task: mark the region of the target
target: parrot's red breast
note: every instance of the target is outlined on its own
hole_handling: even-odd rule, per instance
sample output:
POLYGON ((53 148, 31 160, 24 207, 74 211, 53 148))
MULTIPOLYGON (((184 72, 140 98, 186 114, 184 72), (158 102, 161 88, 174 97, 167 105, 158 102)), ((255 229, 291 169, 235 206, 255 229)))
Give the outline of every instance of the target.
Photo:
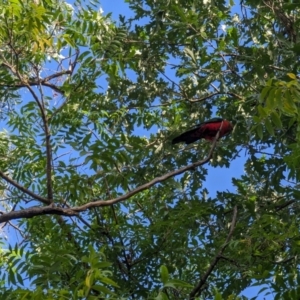
POLYGON ((213 118, 196 126, 196 127, 190 130, 183 133, 177 137, 172 140, 172 144, 175 144, 180 142, 184 142, 188 144, 192 143, 202 138, 207 139, 205 140, 213 141, 219 130, 219 138, 220 138, 227 135, 232 131, 233 127, 233 125, 228 121, 224 119, 220 118, 213 118))

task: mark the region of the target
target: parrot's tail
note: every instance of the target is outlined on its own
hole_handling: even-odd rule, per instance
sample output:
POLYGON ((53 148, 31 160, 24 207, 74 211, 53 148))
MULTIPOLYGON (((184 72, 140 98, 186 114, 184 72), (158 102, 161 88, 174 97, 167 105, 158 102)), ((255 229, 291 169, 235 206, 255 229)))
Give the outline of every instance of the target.
POLYGON ((194 128, 194 129, 187 131, 183 133, 177 137, 176 137, 172 140, 172 144, 180 143, 181 142, 186 142, 184 143, 189 144, 194 142, 200 139, 199 135, 197 135, 198 128, 194 128))

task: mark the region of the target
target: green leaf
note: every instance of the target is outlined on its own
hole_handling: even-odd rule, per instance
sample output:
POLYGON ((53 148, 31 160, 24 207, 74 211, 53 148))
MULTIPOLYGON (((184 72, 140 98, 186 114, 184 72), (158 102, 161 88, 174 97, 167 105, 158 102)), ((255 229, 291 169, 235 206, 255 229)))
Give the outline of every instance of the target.
POLYGON ((168 270, 166 266, 164 265, 163 264, 160 268, 160 274, 162 283, 165 284, 167 283, 169 276, 168 270))
POLYGON ((216 290, 215 292, 214 299, 215 300, 222 300, 223 299, 221 294, 216 290))
MULTIPOLYGON (((281 109, 283 108, 282 92, 282 90, 280 89, 273 89, 275 93, 274 95, 273 93, 273 97, 275 97, 275 106, 281 109)), ((270 95, 269 95, 270 97, 272 96, 270 95)))
POLYGON ((187 55, 191 58, 195 65, 197 63, 194 52, 190 49, 189 48, 185 48, 184 50, 187 55))
POLYGON ((260 95, 260 102, 263 102, 265 99, 268 93, 272 90, 273 90, 275 89, 270 86, 265 86, 260 95))
POLYGON ((288 91, 286 91, 285 94, 284 102, 282 111, 287 115, 290 116, 294 116, 298 111, 294 101, 290 92, 288 91))
POLYGON ((273 111, 271 114, 271 119, 274 125, 279 128, 282 128, 282 123, 278 114, 276 111, 273 111))
POLYGON ((106 287, 101 285, 94 285, 91 287, 92 289, 104 294, 105 295, 114 295, 115 293, 110 290, 106 287))
POLYGON ((181 280, 175 279, 170 279, 172 280, 168 280, 164 285, 164 287, 171 287, 175 288, 178 287, 187 288, 191 288, 194 286, 192 285, 191 284, 181 280))
POLYGON ((169 299, 165 293, 163 292, 159 292, 158 296, 153 299, 158 300, 169 300, 169 299))
POLYGON ((256 127, 256 131, 258 135, 258 136, 261 140, 263 137, 263 128, 262 124, 258 124, 256 127))
POLYGON ((292 73, 287 73, 287 76, 294 80, 297 79, 296 75, 292 73))
POLYGON ((118 284, 109 278, 101 276, 101 278, 100 276, 101 282, 111 285, 115 287, 119 288, 118 284))
POLYGON ((264 108, 260 105, 258 105, 257 110, 258 108, 258 112, 261 118, 264 118, 268 116, 268 115, 265 108, 264 108))

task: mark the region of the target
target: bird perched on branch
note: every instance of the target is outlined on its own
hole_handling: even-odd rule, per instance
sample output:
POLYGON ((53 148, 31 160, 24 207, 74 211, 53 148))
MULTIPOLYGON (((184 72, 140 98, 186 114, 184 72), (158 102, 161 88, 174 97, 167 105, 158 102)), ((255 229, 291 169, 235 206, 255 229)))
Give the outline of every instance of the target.
POLYGON ((213 141, 219 130, 219 138, 220 138, 227 135, 232 131, 233 127, 233 125, 228 121, 224 119, 220 118, 214 118, 199 124, 194 128, 183 133, 177 137, 172 140, 172 144, 181 143, 179 142, 184 142, 188 144, 192 143, 202 138, 207 139, 205 140, 213 141))

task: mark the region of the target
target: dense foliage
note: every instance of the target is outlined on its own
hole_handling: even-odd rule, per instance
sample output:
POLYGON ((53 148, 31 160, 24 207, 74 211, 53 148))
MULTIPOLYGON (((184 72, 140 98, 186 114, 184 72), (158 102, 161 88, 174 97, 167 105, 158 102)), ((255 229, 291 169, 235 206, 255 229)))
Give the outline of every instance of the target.
POLYGON ((61 0, 0 0, 0 94, 1 98, 0 169, 2 239, 0 285, 0 299, 246 299, 241 294, 247 287, 258 286, 258 295, 270 295, 276 299, 299 299, 300 291, 299 263, 300 241, 299 215, 300 143, 299 106, 300 96, 299 69, 300 65, 299 4, 292 0, 172 0, 166 1, 144 0, 126 0, 131 10, 131 18, 125 15, 114 21, 102 12, 99 3, 77 1, 71 5, 61 0), (214 116, 221 116, 235 123, 233 134, 215 143, 201 141, 188 146, 171 144, 172 138, 196 124, 214 116), (244 175, 238 176, 232 168, 232 185, 225 191, 220 191, 216 180, 213 194, 204 183, 208 172, 216 167, 230 168, 237 156, 244 164, 244 175))

